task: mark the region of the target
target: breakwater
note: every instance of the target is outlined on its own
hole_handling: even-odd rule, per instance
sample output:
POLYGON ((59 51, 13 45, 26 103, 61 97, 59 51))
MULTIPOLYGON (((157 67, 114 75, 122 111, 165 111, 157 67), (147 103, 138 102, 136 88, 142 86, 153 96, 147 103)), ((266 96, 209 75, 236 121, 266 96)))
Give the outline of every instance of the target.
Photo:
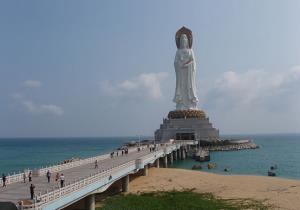
POLYGON ((259 146, 252 142, 245 142, 247 143, 230 144, 226 145, 222 145, 206 146, 203 147, 203 150, 212 151, 234 151, 239 150, 254 149, 258 149, 259 147, 259 146))

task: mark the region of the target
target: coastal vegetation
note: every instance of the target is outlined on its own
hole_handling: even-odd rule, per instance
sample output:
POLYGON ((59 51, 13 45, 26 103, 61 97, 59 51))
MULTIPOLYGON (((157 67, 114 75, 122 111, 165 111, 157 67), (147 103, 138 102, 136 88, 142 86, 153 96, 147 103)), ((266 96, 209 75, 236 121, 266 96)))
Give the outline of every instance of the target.
POLYGON ((123 194, 114 196, 107 199, 103 201, 103 206, 96 209, 99 210, 234 210, 249 209, 260 210, 269 209, 259 201, 244 199, 220 199, 216 197, 209 193, 197 193, 192 190, 187 190, 185 191, 154 192, 143 193, 141 194, 123 194))

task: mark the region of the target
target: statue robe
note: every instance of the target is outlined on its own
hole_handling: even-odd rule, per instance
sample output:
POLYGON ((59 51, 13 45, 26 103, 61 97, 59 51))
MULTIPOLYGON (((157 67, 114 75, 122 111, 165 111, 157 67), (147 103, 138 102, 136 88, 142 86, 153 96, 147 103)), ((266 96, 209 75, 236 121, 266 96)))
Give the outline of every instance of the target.
POLYGON ((198 100, 196 92, 196 67, 193 50, 188 48, 183 48, 185 49, 178 49, 176 53, 174 64, 176 75, 176 86, 175 95, 173 100, 176 104, 176 109, 179 110, 197 109, 197 104, 198 100))

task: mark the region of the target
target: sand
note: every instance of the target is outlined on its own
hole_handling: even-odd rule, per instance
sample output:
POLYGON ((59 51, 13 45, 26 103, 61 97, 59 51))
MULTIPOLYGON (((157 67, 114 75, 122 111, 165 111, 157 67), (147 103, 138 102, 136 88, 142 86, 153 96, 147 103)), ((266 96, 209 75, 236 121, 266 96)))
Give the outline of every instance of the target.
POLYGON ((211 173, 181 169, 151 168, 148 176, 142 176, 135 179, 130 183, 130 192, 134 193, 156 191, 161 191, 178 190, 191 189, 195 188, 195 192, 209 192, 219 197, 228 199, 235 198, 233 199, 248 198, 263 201, 265 204, 273 206, 271 209, 287 209, 300 210, 300 181, 296 180, 286 179, 274 177, 270 177, 241 175, 220 175, 211 173))

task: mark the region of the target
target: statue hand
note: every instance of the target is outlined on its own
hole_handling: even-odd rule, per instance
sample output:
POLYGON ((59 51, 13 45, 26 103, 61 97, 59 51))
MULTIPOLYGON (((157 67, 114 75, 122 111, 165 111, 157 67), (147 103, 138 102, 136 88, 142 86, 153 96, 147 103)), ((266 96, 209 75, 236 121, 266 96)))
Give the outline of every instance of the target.
POLYGON ((183 64, 183 67, 187 67, 190 63, 191 65, 192 60, 190 60, 186 62, 183 64))
POLYGON ((186 63, 181 66, 183 67, 187 67, 191 64, 190 63, 186 63))

